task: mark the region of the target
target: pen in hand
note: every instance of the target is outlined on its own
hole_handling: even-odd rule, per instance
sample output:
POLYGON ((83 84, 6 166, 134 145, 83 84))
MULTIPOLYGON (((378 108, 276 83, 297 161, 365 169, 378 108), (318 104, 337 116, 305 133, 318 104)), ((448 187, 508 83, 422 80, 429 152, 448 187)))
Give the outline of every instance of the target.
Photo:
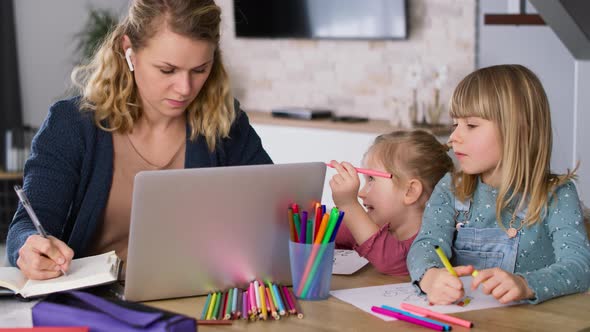
MULTIPOLYGON (((31 219, 37 231, 43 238, 47 239, 48 236, 35 213, 29 201, 21 187, 15 184, 14 189, 27 213, 31 219)), ((60 267, 60 269, 64 276, 67 275, 64 269, 60 267)))

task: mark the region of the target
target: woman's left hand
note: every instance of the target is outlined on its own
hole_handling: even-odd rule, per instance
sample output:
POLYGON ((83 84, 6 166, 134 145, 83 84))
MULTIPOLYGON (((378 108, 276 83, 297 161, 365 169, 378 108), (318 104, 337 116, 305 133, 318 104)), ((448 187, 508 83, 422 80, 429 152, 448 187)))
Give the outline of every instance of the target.
POLYGON ((479 271, 476 277, 473 278, 472 285, 472 289, 476 289, 481 283, 482 287, 482 292, 485 294, 494 296, 500 303, 505 304, 515 301, 519 301, 525 299, 532 299, 535 295, 534 293, 529 287, 527 282, 523 277, 510 273, 499 268, 492 268, 479 271))

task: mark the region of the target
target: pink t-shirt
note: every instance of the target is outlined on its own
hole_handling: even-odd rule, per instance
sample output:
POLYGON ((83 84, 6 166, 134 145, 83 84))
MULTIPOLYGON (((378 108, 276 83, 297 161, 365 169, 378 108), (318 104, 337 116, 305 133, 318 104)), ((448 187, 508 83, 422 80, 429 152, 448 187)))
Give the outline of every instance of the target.
POLYGON ((390 275, 400 276, 409 274, 406 264, 406 258, 411 245, 417 234, 406 240, 400 241, 393 235, 389 231, 389 224, 386 224, 380 228, 378 232, 361 244, 357 244, 349 229, 343 224, 342 224, 335 238, 335 244, 337 249, 353 249, 361 256, 367 259, 379 272, 390 275))

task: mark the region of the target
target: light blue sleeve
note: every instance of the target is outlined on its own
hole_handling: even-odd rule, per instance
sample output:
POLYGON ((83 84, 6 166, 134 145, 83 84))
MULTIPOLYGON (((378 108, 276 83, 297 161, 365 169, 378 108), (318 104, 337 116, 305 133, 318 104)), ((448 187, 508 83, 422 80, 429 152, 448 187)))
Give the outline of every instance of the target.
POLYGON ((450 260, 452 253, 451 246, 452 248, 454 234, 456 230, 454 218, 455 217, 454 196, 451 191, 452 180, 450 172, 438 182, 426 206, 423 217, 421 228, 409 251, 406 263, 413 283, 418 282, 427 270, 433 267, 443 267, 442 263, 434 250, 435 245, 440 246, 450 260))
POLYGON ((536 296, 530 303, 538 303, 559 296, 586 291, 590 286, 590 246, 584 224, 579 198, 574 184, 570 181, 557 189, 555 197, 549 202, 548 213, 544 222, 551 238, 553 239, 552 246, 555 257, 555 263, 541 269, 518 274, 525 278, 530 288, 535 292, 536 296))

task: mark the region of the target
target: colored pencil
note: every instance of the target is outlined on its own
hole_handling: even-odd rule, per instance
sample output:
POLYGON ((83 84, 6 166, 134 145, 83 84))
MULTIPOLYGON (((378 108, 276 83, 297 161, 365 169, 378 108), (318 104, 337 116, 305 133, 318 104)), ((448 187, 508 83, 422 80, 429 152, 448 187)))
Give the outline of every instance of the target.
POLYGON ((300 242, 301 236, 301 224, 300 217, 298 213, 294 213, 293 215, 295 226, 296 235, 297 239, 297 242, 300 242))
POLYGON ((238 288, 234 288, 232 295, 233 295, 232 304, 232 309, 231 313, 232 317, 236 315, 237 311, 238 304, 237 306, 238 299, 237 301, 238 295, 238 288))
POLYGON ((301 319, 303 318, 303 313, 299 304, 294 294, 292 289, 287 289, 289 294, 289 296, 292 300, 298 318, 301 319))
MULTIPOLYGON (((390 173, 373 170, 369 169, 354 167, 357 172, 363 174, 367 175, 372 176, 387 178, 392 178, 392 174, 390 173)), ((330 163, 326 163, 327 167, 334 168, 334 166, 330 163)))
POLYGON ((261 317, 264 321, 265 320, 267 319, 267 308, 266 303, 265 288, 263 284, 259 285, 259 290, 261 306, 261 317))
POLYGON ((452 274, 453 276, 458 277, 457 273, 456 273, 441 247, 437 245, 434 246, 436 252, 440 259, 443 264, 448 271, 448 272, 452 274))
POLYGON ((438 319, 457 325, 469 328, 473 327, 473 323, 469 321, 445 314, 440 313, 421 307, 413 305, 406 303, 402 303, 401 306, 402 308, 415 313, 438 319))
POLYGON ((213 292, 207 313, 206 318, 204 318, 208 320, 211 319, 211 318, 214 308, 217 297, 217 294, 213 292))
POLYGON ((265 291, 266 291, 266 298, 269 305, 272 317, 276 320, 279 319, 279 316, 276 311, 276 308, 273 302, 271 292, 270 294, 270 289, 267 287, 265 291))
POLYGON ((303 244, 307 243, 307 212, 305 211, 303 211, 301 215, 300 226, 300 230, 299 234, 300 234, 299 238, 299 242, 303 244))
POLYGON ((280 295, 280 293, 278 289, 277 284, 272 284, 273 290, 273 296, 275 296, 277 302, 279 307, 279 314, 282 316, 286 314, 286 312, 284 304, 280 295))
POLYGON ((223 320, 227 303, 227 295, 228 295, 227 291, 224 291, 222 297, 222 303, 220 303, 220 309, 218 314, 216 319, 223 320))
POLYGON ((443 331, 444 329, 442 326, 434 324, 417 319, 413 317, 403 315, 380 307, 372 306, 371 311, 387 316, 391 317, 424 327, 439 331, 443 331))
POLYGON ((259 283, 256 279, 253 286, 255 295, 256 305, 256 313, 260 313, 261 309, 261 300, 259 291, 259 283))
POLYGON ((211 293, 209 293, 206 300, 204 307, 201 314, 201 318, 199 319, 205 320, 207 315, 208 309, 211 299, 212 296, 211 293))
POLYGON ((442 326, 444 331, 449 331, 453 328, 450 325, 434 320, 421 316, 419 316, 411 312, 402 310, 386 305, 381 305, 382 308, 404 315, 428 322, 433 324, 442 326))
POLYGON ((296 314, 296 310, 291 298, 290 297, 287 287, 283 285, 283 286, 280 288, 285 301, 288 306, 289 309, 288 310, 290 314, 296 314))
POLYGON ((197 320, 197 326, 202 325, 232 325, 233 323, 233 321, 229 320, 225 320, 221 321, 217 320, 197 320))
POLYGON ((319 232, 315 239, 314 245, 311 252, 307 262, 306 263, 305 268, 300 280, 298 289, 296 293, 303 297, 303 291, 306 284, 315 261, 320 247, 323 247, 320 244, 323 240, 329 217, 327 214, 324 214, 321 223, 319 232))
POLYGON ((292 242, 297 242, 296 233, 294 221, 293 212, 292 208, 288 208, 288 218, 290 226, 290 237, 292 242))
POLYGON ((233 299, 233 288, 230 288, 227 293, 227 299, 225 309, 225 314, 223 318, 224 320, 228 320, 231 318, 231 314, 233 299))
POLYGON ((248 292, 246 291, 245 290, 242 294, 243 297, 242 302, 242 307, 241 314, 244 320, 248 318, 248 292))
POLYGON ((219 312, 219 308, 221 303, 222 297, 223 294, 220 292, 216 292, 217 296, 215 305, 214 310, 211 317, 212 320, 216 320, 219 312))
POLYGON ((318 233, 321 222, 322 217, 321 206, 319 203, 316 203, 315 213, 314 230, 313 235, 313 239, 311 243, 315 243, 315 239, 318 233))
MULTIPOLYGON (((301 293, 300 293, 303 298, 307 298, 313 279, 314 279, 322 260, 327 247, 328 242, 331 237, 335 227, 339 214, 338 208, 332 208, 330 215, 328 229, 323 237, 322 244, 319 249, 319 254, 315 255, 318 256, 313 260, 309 259, 308 263, 312 263, 311 269, 306 276, 303 289, 301 293)), ((301 283, 299 288, 301 289, 301 283)), ((316 249, 315 247, 312 249, 316 249)), ((302 281, 303 284, 303 278, 302 281)))
POLYGON ((341 211, 340 210, 338 219, 337 221, 333 232, 329 242, 334 242, 339 229, 343 219, 345 213, 343 212, 345 211, 341 211))
POLYGON ((250 315, 254 315, 257 313, 256 300, 256 296, 254 288, 254 285, 251 281, 249 291, 250 315))
POLYGON ((241 315, 243 302, 243 292, 241 288, 238 288, 237 295, 237 304, 235 316, 236 319, 239 319, 241 315))
POLYGON ((313 243, 313 234, 314 228, 313 221, 312 219, 308 219, 307 224, 307 229, 306 227, 307 232, 306 237, 306 244, 310 244, 313 243))

